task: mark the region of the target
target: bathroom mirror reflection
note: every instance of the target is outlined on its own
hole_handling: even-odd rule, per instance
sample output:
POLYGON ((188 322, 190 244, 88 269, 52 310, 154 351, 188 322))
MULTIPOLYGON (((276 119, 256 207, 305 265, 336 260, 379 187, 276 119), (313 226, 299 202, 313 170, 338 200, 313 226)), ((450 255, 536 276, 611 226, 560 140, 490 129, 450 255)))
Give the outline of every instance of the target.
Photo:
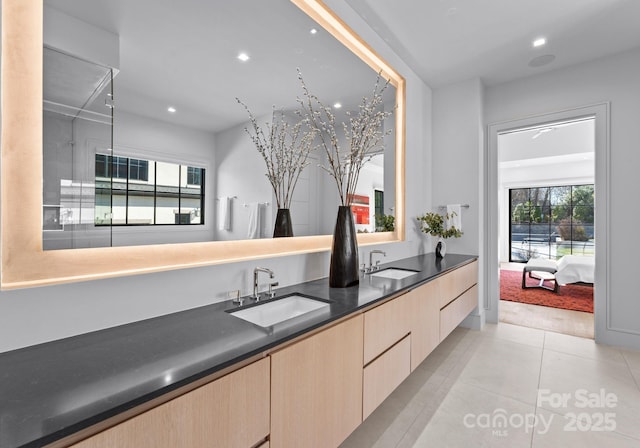
MULTIPOLYGON (((356 110, 363 96, 371 96, 377 75, 375 71, 288 0, 218 2, 151 0, 44 0, 43 185, 43 249, 58 249, 271 238, 277 209, 264 162, 244 129, 249 125, 247 113, 235 100, 240 98, 263 125, 270 121, 273 106, 295 117, 296 98, 302 94, 296 71, 299 67, 310 90, 334 109, 339 122, 348 119, 345 112, 356 110)), ((391 230, 381 217, 395 215, 395 133, 385 136, 385 149, 362 168, 353 208, 357 230, 368 233, 391 230)), ((338 202, 334 180, 318 166, 325 163, 323 152, 316 151, 299 179, 291 206, 294 237, 332 234, 338 202)), ((385 92, 385 110, 395 108, 396 88, 390 84, 385 92)), ((394 130, 395 118, 391 115, 384 126, 394 130)))

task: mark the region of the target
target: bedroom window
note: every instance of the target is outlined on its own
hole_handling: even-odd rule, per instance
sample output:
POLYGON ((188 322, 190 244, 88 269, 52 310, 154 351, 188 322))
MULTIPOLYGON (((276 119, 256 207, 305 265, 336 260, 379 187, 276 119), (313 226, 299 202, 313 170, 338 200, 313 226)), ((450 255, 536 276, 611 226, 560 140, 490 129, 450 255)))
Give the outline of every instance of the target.
POLYGON ((594 184, 580 185, 509 189, 510 215, 510 262, 526 262, 531 258, 539 258, 558 259, 565 255, 572 254, 591 256, 595 255, 594 214, 594 184))

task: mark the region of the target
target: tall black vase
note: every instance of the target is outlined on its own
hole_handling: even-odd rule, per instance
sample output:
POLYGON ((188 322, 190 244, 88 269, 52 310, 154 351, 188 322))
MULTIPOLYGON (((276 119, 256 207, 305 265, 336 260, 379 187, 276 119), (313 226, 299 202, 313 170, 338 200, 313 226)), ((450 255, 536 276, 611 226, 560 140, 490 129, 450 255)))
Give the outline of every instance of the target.
POLYGON ((358 253, 357 236, 352 212, 350 206, 339 206, 333 240, 331 255, 329 281, 330 287, 343 288, 359 284, 359 272, 358 253))
POLYGON ((279 208, 277 212, 274 228, 273 238, 286 237, 292 237, 293 235, 292 224, 291 220, 290 211, 288 208, 284 209, 279 208))

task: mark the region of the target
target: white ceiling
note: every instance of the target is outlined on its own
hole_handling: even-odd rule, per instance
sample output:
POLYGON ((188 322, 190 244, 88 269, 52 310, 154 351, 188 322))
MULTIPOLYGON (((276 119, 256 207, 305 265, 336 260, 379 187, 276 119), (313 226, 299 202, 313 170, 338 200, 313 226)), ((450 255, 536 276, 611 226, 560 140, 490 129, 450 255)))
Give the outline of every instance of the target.
MULTIPOLYGON (((257 115, 268 112, 272 105, 291 108, 301 91, 294 67, 302 67, 310 89, 327 102, 356 100, 371 90, 362 76, 376 75, 323 31, 311 37, 309 30, 315 24, 287 0, 235 0, 231 2, 182 0, 176 10, 174 0, 45 0, 50 6, 120 36, 121 70, 116 79, 116 108, 133 111, 145 109, 145 114, 163 120, 216 132, 247 120, 246 113, 235 101, 236 96, 242 98, 257 115), (246 51, 253 57, 248 64, 241 64, 234 58, 239 51, 246 51), (170 117, 166 110, 170 104, 179 111, 170 117)), ((346 0, 430 86, 435 87, 478 77, 488 86, 640 47, 640 0, 346 0), (552 53, 556 60, 545 66, 531 68, 528 64, 533 58, 552 53), (544 35, 549 43, 541 49, 532 49, 531 40, 544 35)))
POLYGON ((553 70, 640 47, 640 0, 356 0, 346 0, 412 68, 427 84, 434 88, 477 77, 489 86, 553 70), (554 55, 555 59, 546 66, 529 67, 530 60, 541 55, 554 55), (532 48, 532 41, 541 36, 547 37, 547 45, 536 49, 532 48))
MULTIPOLYGON (((120 68, 114 82, 116 113, 123 110, 186 126, 217 132, 247 121, 247 112, 235 101, 236 96, 244 101, 256 116, 268 113, 273 108, 294 108, 302 89, 295 69, 300 68, 308 88, 328 105, 338 101, 344 104, 357 104, 363 96, 372 92, 377 74, 288 0, 236 0, 230 1, 172 0, 45 0, 46 6, 118 36, 120 44, 120 68), (244 64, 235 58, 240 52, 247 52, 252 59, 244 64), (177 113, 166 113, 168 106, 176 107, 177 113), (312 28, 319 30, 316 34, 309 34, 312 28)), ((391 86, 386 94, 392 95, 395 89, 391 86)))

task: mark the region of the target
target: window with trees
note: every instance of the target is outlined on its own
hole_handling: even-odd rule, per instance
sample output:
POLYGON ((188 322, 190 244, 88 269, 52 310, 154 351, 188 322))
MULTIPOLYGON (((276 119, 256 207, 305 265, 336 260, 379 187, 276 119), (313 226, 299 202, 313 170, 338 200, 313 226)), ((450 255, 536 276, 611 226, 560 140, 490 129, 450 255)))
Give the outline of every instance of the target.
POLYGON ((594 184, 583 185, 525 188, 513 189, 509 190, 510 212, 510 262, 525 262, 534 257, 541 257, 551 259, 558 259, 567 254, 594 255, 595 248, 594 239, 594 184))

